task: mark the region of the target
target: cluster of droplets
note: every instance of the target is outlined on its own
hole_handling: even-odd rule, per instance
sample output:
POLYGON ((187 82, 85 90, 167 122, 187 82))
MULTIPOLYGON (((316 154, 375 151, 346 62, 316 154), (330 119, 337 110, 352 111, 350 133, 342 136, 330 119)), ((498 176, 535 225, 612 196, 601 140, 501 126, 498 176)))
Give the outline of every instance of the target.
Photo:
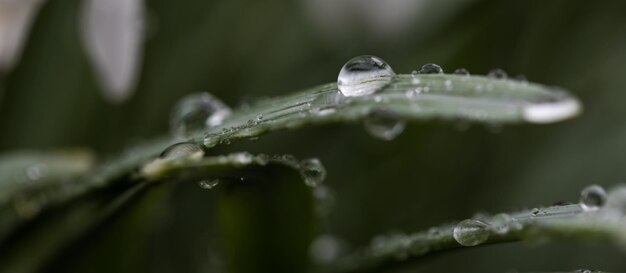
MULTIPOLYGON (((342 97, 349 97, 370 96, 375 94, 390 83, 395 74, 391 66, 384 62, 381 58, 369 55, 365 55, 356 57, 348 61, 342 68, 338 76, 337 85, 342 97)), ((403 131, 405 124, 403 121, 388 114, 373 113, 365 119, 364 123, 365 129, 368 133, 376 138, 384 140, 389 140, 393 139, 403 131)), ((433 63, 427 63, 411 73, 413 77, 412 83, 418 87, 406 91, 405 95, 408 99, 412 99, 418 95, 424 93, 428 93, 431 87, 427 85, 419 85, 421 82, 419 75, 433 75, 444 74, 442 67, 433 63)), ((508 78, 507 73, 501 69, 493 69, 486 74, 488 78, 504 80, 508 78)), ((490 91, 495 88, 493 84, 480 84, 474 87, 475 92, 490 91)), ((469 77, 471 72, 464 68, 454 70, 453 75, 469 77)), ((443 87, 447 91, 454 91, 453 79, 448 79, 443 82, 443 87)), ((372 97, 375 103, 385 103, 385 96, 376 95, 372 97)), ((485 119, 487 114, 480 112, 476 112, 474 118, 479 119, 485 119)), ((319 109, 314 109, 315 113, 320 116, 330 113, 319 109)), ((526 82, 525 78, 519 80, 526 82)))
POLYGON ((177 137, 186 137, 194 132, 209 128, 215 127, 221 125, 225 119, 231 114, 231 109, 221 101, 208 93, 204 92, 185 96, 177 102, 172 111, 170 119, 170 129, 173 135, 177 137))
POLYGON ((518 214, 514 217, 505 213, 498 214, 492 217, 486 216, 477 216, 474 218, 461 221, 455 227, 453 231, 453 238, 460 244, 464 246, 473 246, 481 244, 488 240, 490 234, 504 234, 512 230, 521 230, 523 219, 558 219, 561 217, 568 217, 577 210, 573 208, 578 207, 578 211, 587 212, 594 212, 608 206, 622 214, 626 211, 626 187, 617 188, 609 194, 599 185, 592 185, 585 188, 581 191, 579 204, 573 204, 569 202, 560 202, 551 207, 541 208, 534 208, 525 213, 518 214))

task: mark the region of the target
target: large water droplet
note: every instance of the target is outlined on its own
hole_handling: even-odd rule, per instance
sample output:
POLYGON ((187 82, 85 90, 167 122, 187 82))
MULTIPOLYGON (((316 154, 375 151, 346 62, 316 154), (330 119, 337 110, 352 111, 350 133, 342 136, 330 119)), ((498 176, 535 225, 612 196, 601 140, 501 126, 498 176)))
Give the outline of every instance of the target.
POLYGON ((210 180, 202 180, 197 183, 200 188, 209 190, 214 188, 218 186, 219 184, 219 179, 212 179, 210 180))
POLYGON ((581 191, 580 200, 580 204, 584 211, 589 211, 596 210, 602 207, 606 202, 606 192, 601 186, 597 185, 592 185, 587 187, 581 191))
POLYGON ((399 135, 404 131, 405 127, 405 122, 396 117, 392 114, 381 112, 375 113, 367 117, 364 121, 364 128, 370 135, 379 139, 387 141, 395 139, 399 135))
POLYGON ((504 70, 497 68, 495 69, 490 70, 487 75, 489 78, 500 79, 505 79, 509 76, 507 74, 504 70))
POLYGON ((202 147, 196 143, 188 142, 182 142, 171 145, 167 148, 161 153, 160 157, 163 159, 174 159, 184 157, 192 156, 198 154, 201 158, 204 153, 202 147))
POLYGON ((192 132, 220 125, 224 122, 223 121, 231 112, 230 108, 221 101, 205 91, 204 93, 200 93, 188 95, 179 100, 174 107, 171 115, 170 126, 171 131, 175 136, 182 137, 187 136, 192 132))
POLYGON ((456 241, 460 244, 464 246, 475 246, 485 242, 489 237, 489 230, 490 226, 486 223, 482 221, 474 219, 467 219, 457 224, 453 231, 453 236, 456 241))
POLYGON ((304 179, 305 185, 313 187, 317 186, 323 182, 326 176, 326 171, 324 167, 318 159, 314 158, 310 159, 307 159, 300 162, 301 173, 304 179))
POLYGON ((433 63, 430 63, 423 65, 419 71, 417 72, 420 74, 442 74, 444 73, 442 68, 438 65, 433 63))
POLYGON ((340 91, 344 96, 361 96, 373 94, 378 90, 387 85, 395 74, 391 67, 383 60, 377 57, 368 55, 356 57, 348 61, 342 68, 338 77, 337 84, 340 91))

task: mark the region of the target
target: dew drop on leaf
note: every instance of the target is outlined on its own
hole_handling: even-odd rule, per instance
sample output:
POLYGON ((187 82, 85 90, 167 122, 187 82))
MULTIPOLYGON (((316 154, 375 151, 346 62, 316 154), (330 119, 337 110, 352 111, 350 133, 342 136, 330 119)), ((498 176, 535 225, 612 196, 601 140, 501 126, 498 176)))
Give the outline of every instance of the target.
POLYGON ((26 170, 26 175, 28 179, 28 180, 33 181, 39 180, 47 174, 48 169, 47 165, 46 165, 42 163, 38 163, 40 164, 36 164, 29 166, 26 170))
POLYGON ((429 63, 424 65, 423 65, 418 72, 420 74, 443 74, 444 72, 442 68, 438 65, 433 63, 429 63))
POLYGON ((362 55, 354 58, 348 61, 342 68, 338 77, 337 84, 340 91, 344 96, 363 96, 372 94, 388 84, 391 80, 395 73, 389 65, 382 59, 374 56, 366 55, 362 55))
POLYGON ((202 180, 197 183, 200 188, 203 189, 209 190, 214 188, 218 186, 219 184, 219 179, 212 179, 208 180, 202 180))
POLYGON ((470 76, 470 73, 467 69, 463 68, 458 68, 460 69, 456 69, 454 72, 455 75, 466 76, 470 76))
POLYGON ((172 145, 167 148, 161 153, 160 157, 163 159, 174 159, 184 157, 191 156, 195 154, 199 154, 201 158, 204 152, 200 145, 190 142, 181 142, 172 145))
POLYGON ((208 93, 204 92, 195 94, 188 95, 179 100, 172 111, 170 119, 170 130, 175 136, 180 137, 188 136, 192 132, 221 125, 223 121, 231 112, 230 108, 221 101, 208 93))
POLYGON ((492 70, 488 72, 487 77, 495 79, 506 79, 508 76, 506 72, 503 70, 498 68, 496 69, 492 69, 492 70))
POLYGON ((311 187, 315 187, 322 183, 326 176, 326 171, 324 167, 318 159, 314 158, 310 159, 307 159, 300 162, 300 169, 306 185, 311 187))
POLYGON ((387 141, 395 139, 399 135, 404 131, 405 127, 405 122, 391 114, 385 113, 374 113, 366 118, 364 121, 364 127, 366 131, 372 136, 379 139, 387 141))
POLYGON ((453 231, 453 236, 456 241, 460 244, 464 246, 475 246, 485 242, 489 236, 489 230, 490 226, 486 223, 482 221, 475 219, 468 219, 462 221, 456 225, 453 231))
POLYGON ((602 207, 606 202, 606 195, 607 197, 605 190, 601 186, 597 185, 591 185, 582 190, 580 196, 580 204, 584 211, 591 211, 596 210, 602 207))

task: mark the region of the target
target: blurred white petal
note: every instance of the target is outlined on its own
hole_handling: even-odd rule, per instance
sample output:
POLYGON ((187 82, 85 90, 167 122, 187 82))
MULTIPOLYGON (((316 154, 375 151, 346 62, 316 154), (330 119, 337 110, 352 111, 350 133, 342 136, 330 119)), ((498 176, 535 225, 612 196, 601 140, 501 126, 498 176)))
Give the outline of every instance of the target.
POLYGON ((0 71, 4 71, 10 69, 18 60, 31 25, 39 8, 44 0, 0 0, 0 71))
POLYGON ((344 44, 348 42, 361 41, 365 39, 370 41, 374 40, 387 41, 397 39, 404 39, 407 34, 413 35, 430 31, 436 31, 436 26, 440 25, 462 8, 475 0, 382 0, 300 0, 304 15, 321 34, 326 36, 338 44, 344 44))
POLYGON ((99 80, 103 88, 105 97, 114 102, 122 102, 128 99, 135 87, 143 55, 144 27, 144 4, 142 0, 86 0, 83 10, 82 23, 82 34, 87 53, 94 66, 99 80))

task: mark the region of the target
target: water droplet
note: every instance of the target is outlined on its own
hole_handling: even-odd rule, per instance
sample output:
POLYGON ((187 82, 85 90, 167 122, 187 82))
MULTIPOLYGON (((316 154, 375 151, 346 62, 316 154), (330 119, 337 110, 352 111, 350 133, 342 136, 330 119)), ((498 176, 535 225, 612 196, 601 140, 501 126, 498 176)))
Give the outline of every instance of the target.
POLYGON ((394 116, 395 115, 384 112, 378 112, 372 114, 365 119, 364 123, 364 127, 367 132, 372 136, 379 139, 387 141, 395 139, 399 135, 404 131, 405 127, 405 122, 394 116))
POLYGON ((464 246, 475 246, 485 242, 489 237, 490 228, 489 224, 479 220, 473 219, 464 220, 457 224, 453 231, 453 236, 456 241, 460 244, 464 246))
POLYGON ((311 159, 307 159, 300 162, 301 173, 304 179, 305 184, 308 186, 315 187, 322 183, 326 176, 326 171, 324 167, 318 159, 313 158, 311 159))
POLYGON ((170 122, 170 129, 173 134, 178 137, 183 137, 187 136, 192 132, 221 125, 226 117, 230 115, 231 111, 229 107, 219 100, 210 94, 206 93, 200 93, 188 95, 179 100, 173 109, 170 122))
POLYGON ((219 179, 213 179, 211 180, 202 180, 197 183, 200 188, 209 190, 214 188, 218 186, 219 184, 219 179))
POLYGON ((356 57, 348 61, 342 68, 338 77, 337 84, 340 91, 344 96, 361 96, 373 94, 378 90, 387 85, 395 74, 391 67, 383 60, 377 57, 368 55, 356 57))
POLYGON ((499 79, 505 79, 508 77, 506 72, 503 70, 498 68, 496 69, 492 69, 492 70, 488 72, 487 76, 490 78, 499 79))
POLYGON ((606 192, 601 186, 597 185, 591 185, 582 190, 580 196, 580 204, 584 211, 591 211, 596 210, 603 206, 606 202, 606 192))
POLYGON ((198 155, 198 157, 203 157, 204 152, 201 146, 195 143, 189 142, 181 142, 172 145, 167 148, 161 153, 160 157, 163 159, 174 159, 183 157, 194 156, 198 155))
POLYGON ((535 208, 531 209, 531 212, 532 216, 535 216, 539 214, 540 210, 539 208, 535 208))
POLYGON ((442 68, 438 65, 433 63, 429 63, 424 65, 423 65, 419 71, 418 70, 419 74, 442 74, 444 73, 442 68))
POLYGON ((38 180, 45 176, 48 170, 47 166, 45 164, 39 163, 41 164, 36 164, 28 167, 26 170, 26 176, 27 176, 29 180, 34 181, 38 180))
POLYGON ((467 69, 463 68, 458 68, 460 69, 456 69, 454 72, 455 75, 466 76, 470 76, 470 73, 467 69))

